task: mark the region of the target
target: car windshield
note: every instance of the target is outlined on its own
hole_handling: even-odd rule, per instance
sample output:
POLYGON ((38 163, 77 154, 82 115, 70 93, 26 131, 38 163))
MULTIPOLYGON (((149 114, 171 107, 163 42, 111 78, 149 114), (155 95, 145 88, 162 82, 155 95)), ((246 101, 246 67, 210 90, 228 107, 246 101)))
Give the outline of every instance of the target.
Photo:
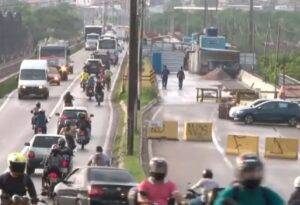
POLYGON ((104 40, 99 41, 99 49, 114 49, 116 48, 116 44, 115 40, 108 39, 104 39, 104 40))
POLYGON ((46 75, 45 70, 32 69, 23 69, 22 71, 21 69, 20 79, 23 80, 45 80, 47 79, 46 75))
POLYGON ((64 110, 63 112, 63 116, 67 117, 69 119, 73 119, 77 118, 77 114, 81 112, 83 112, 87 114, 88 113, 84 110, 64 110))
POLYGON ((88 179, 90 181, 96 181, 107 182, 126 183, 134 183, 135 181, 131 174, 126 171, 122 170, 105 169, 97 168, 91 168, 90 170, 89 168, 88 179))
POLYGON ((50 147, 54 144, 57 144, 60 137, 56 136, 36 136, 33 143, 33 147, 46 148, 52 148, 50 147))

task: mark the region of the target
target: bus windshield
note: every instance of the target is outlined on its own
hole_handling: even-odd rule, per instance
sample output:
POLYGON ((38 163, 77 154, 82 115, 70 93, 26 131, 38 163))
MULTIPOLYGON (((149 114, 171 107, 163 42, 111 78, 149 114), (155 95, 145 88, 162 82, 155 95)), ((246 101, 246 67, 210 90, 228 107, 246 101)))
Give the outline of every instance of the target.
POLYGON ((48 57, 52 56, 57 57, 65 58, 65 48, 63 47, 59 48, 59 47, 54 48, 50 47, 42 47, 40 51, 40 54, 41 58, 48 57))

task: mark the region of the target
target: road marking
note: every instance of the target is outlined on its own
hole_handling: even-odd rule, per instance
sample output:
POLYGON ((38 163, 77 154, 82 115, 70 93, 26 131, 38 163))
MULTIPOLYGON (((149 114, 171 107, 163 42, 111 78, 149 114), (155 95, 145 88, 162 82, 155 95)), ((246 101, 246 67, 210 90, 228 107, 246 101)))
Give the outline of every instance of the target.
POLYGON ((108 98, 108 102, 110 111, 109 120, 108 128, 106 134, 105 142, 104 143, 104 147, 103 147, 106 154, 109 154, 107 155, 111 156, 111 153, 106 153, 108 152, 109 142, 111 137, 110 135, 113 123, 113 108, 111 98, 113 92, 115 88, 116 82, 120 73, 123 62, 127 52, 127 49, 126 49, 122 58, 119 65, 117 65, 117 73, 115 79, 114 77, 113 83, 111 88, 111 92, 109 92, 108 98))
POLYGON ((55 113, 55 112, 58 108, 62 102, 63 100, 63 98, 66 93, 66 92, 70 91, 73 86, 75 83, 80 77, 80 75, 78 75, 78 76, 74 78, 74 79, 71 83, 62 94, 63 95, 61 95, 59 100, 55 106, 52 110, 49 116, 51 118, 55 113))
POLYGON ((0 112, 3 110, 6 105, 6 103, 7 105, 12 96, 17 90, 16 88, 15 90, 10 93, 7 97, 5 101, 3 103, 0 108, 0 112))
POLYGON ((162 106, 160 106, 155 112, 152 117, 151 120, 154 120, 162 109, 162 106))

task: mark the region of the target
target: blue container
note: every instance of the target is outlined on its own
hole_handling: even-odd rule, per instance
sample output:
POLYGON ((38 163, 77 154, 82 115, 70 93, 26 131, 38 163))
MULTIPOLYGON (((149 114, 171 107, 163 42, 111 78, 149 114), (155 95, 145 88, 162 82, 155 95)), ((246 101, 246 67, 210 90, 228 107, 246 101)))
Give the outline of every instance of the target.
POLYGON ((162 54, 160 52, 156 52, 152 54, 152 64, 154 69, 157 74, 160 74, 162 69, 162 54))

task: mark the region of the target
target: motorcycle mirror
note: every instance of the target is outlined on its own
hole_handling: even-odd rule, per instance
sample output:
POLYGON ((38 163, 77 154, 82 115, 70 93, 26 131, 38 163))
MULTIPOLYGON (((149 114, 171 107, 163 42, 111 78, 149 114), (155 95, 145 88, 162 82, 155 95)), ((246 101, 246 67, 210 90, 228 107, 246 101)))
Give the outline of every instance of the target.
POLYGON ((73 183, 71 181, 63 180, 62 182, 67 185, 71 185, 73 183))
POLYGON ((33 114, 33 110, 29 111, 33 114))
POLYGON ((94 117, 94 114, 90 114, 90 117, 94 117))
POLYGON ((27 142, 23 144, 26 146, 30 146, 30 144, 31 143, 27 142))
POLYGON ((55 116, 60 116, 60 113, 56 112, 58 113, 55 113, 55 116))

